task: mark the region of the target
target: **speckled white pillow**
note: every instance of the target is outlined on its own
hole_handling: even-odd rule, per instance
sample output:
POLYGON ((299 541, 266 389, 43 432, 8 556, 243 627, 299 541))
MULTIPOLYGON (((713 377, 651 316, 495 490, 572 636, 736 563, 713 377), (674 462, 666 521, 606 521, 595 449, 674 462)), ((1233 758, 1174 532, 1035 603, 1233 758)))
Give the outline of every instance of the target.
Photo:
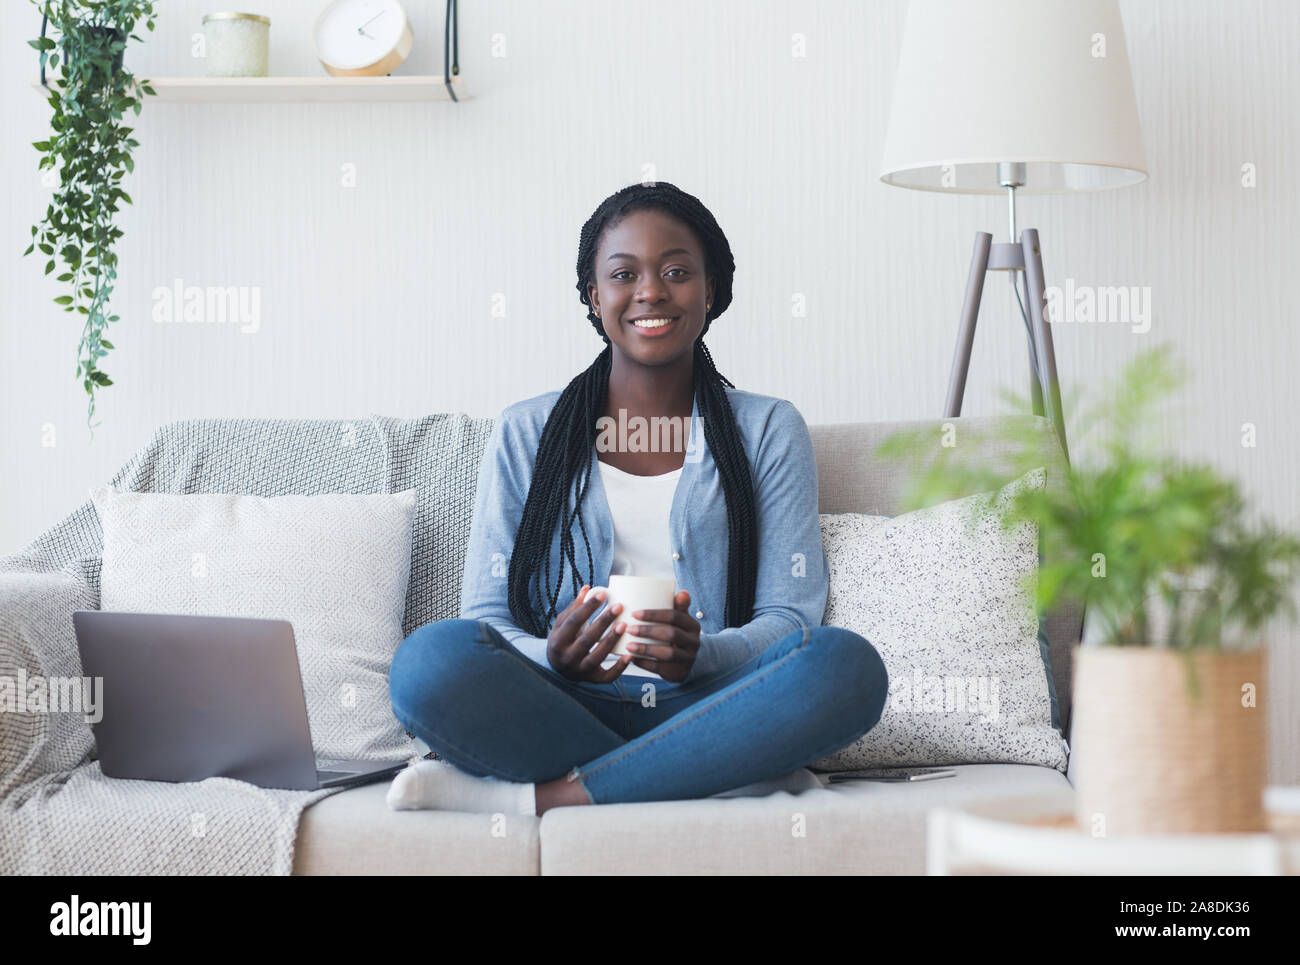
MULTIPOLYGON (((1032 594, 1021 584, 1025 577, 1037 578, 1037 530, 1031 522, 1005 532, 992 509, 984 508, 970 527, 974 501, 988 498, 984 493, 892 517, 851 514, 822 514, 820 520, 829 563, 830 590, 824 624, 852 630, 873 643, 889 674, 889 696, 878 725, 854 743, 811 765, 814 769, 836 771, 878 767, 1007 762, 1066 768, 1065 746, 1051 723, 1050 699, 1032 594)), ((1011 498, 1017 487, 1043 488, 1046 471, 1039 467, 995 493, 999 505, 1011 498)))

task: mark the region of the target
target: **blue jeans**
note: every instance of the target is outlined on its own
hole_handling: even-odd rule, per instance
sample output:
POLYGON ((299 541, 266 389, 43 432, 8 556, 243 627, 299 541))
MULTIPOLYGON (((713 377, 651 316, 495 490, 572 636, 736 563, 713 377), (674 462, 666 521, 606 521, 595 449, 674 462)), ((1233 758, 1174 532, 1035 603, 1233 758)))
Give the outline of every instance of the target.
POLYGON ((594 804, 700 798, 791 772, 850 744, 878 723, 887 695, 887 674, 880 656, 868 640, 846 629, 824 626, 792 631, 756 657, 729 671, 678 685, 656 677, 621 676, 606 684, 572 681, 524 656, 485 621, 445 618, 411 632, 395 653, 390 672, 390 696, 397 720, 445 759, 467 773, 510 781, 541 783, 565 776, 579 781, 594 804))

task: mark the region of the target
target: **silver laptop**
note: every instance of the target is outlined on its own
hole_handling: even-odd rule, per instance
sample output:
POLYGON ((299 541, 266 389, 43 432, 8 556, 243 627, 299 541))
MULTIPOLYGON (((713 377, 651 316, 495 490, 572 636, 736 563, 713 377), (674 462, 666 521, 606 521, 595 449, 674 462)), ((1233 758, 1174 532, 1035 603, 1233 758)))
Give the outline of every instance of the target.
POLYGON ((103 774, 111 777, 176 782, 198 781, 215 776, 228 777, 270 788, 305 790, 360 784, 384 778, 403 768, 406 762, 317 759, 314 753, 292 625, 285 620, 84 610, 76 610, 73 619, 84 675, 102 679, 99 696, 102 718, 92 724, 103 774))

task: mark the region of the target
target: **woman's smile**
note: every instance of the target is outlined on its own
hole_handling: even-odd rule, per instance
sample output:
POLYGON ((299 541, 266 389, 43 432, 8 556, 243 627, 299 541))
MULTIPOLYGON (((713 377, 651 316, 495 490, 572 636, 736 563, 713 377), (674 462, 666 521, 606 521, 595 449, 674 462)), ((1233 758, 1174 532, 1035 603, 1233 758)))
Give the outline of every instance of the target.
POLYGON ((640 335, 650 338, 662 337, 675 330, 679 316, 656 315, 654 316, 643 316, 630 320, 629 324, 640 335))

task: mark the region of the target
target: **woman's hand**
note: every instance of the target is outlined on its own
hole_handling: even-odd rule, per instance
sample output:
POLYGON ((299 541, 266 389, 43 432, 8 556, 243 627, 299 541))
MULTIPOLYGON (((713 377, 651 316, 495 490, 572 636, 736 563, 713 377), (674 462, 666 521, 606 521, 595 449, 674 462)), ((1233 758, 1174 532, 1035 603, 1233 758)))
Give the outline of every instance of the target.
POLYGON ((557 617, 547 639, 547 660, 555 671, 570 680, 603 683, 610 682, 620 675, 632 659, 631 655, 621 655, 615 664, 603 670, 601 663, 616 643, 618 637, 627 627, 621 622, 605 632, 623 608, 621 603, 607 608, 596 620, 588 624, 588 620, 606 597, 604 592, 587 599, 589 586, 584 584, 576 598, 557 617))
POLYGON ((629 632, 635 636, 652 638, 659 642, 652 644, 628 642, 628 650, 637 656, 633 661, 637 666, 657 673, 669 682, 681 682, 689 673, 697 657, 700 647, 700 624, 689 614, 690 594, 681 589, 674 597, 674 610, 639 610, 633 612, 629 632))

